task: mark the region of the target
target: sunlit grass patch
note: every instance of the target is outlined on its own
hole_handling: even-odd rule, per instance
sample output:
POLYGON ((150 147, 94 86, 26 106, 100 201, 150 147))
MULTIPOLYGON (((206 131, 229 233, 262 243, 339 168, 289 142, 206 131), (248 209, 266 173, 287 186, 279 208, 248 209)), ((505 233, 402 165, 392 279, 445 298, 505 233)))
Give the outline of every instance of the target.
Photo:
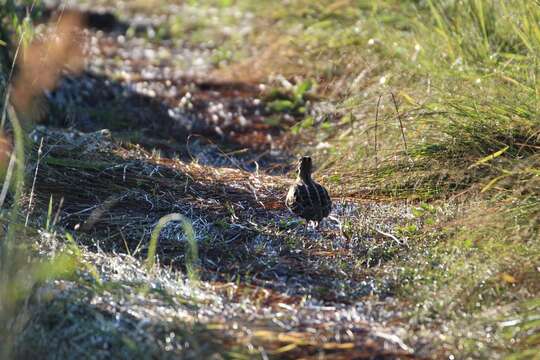
MULTIPOLYGON (((91 254, 82 248, 81 253, 100 269, 99 276, 103 278, 103 282, 97 282, 83 272, 68 280, 57 281, 40 287, 33 296, 31 311, 24 330, 17 339, 15 350, 16 356, 25 357, 46 353, 54 357, 60 354, 73 359, 90 354, 94 356, 114 356, 122 358, 143 358, 149 355, 170 358, 177 356, 203 357, 231 352, 229 335, 219 332, 209 324, 201 324, 195 319, 199 306, 212 306, 215 299, 200 291, 197 302, 190 296, 194 290, 180 278, 176 279, 161 269, 156 269, 150 277, 142 265, 129 256, 120 257, 103 254, 91 254)), ((245 353, 247 349, 236 349, 240 353, 245 353)))
MULTIPOLYGON (((398 276, 402 278, 402 296, 413 299, 416 306, 410 310, 411 322, 427 325, 434 319, 444 322, 448 328, 442 342, 449 352, 457 348, 472 356, 484 356, 494 351, 517 351, 516 347, 508 342, 500 323, 509 317, 520 316, 522 304, 536 297, 538 293, 536 264, 540 253, 537 242, 532 239, 524 243, 518 239, 508 238, 508 221, 503 221, 496 225, 491 220, 482 220, 476 209, 466 213, 472 218, 460 225, 458 231, 450 227, 448 235, 430 246, 424 248, 422 257, 411 257, 405 261, 398 276), (469 333, 463 333, 464 327, 469 333)), ((523 337, 534 336, 538 328, 527 333, 520 333, 523 337)), ((500 218, 495 209, 485 209, 495 218, 500 218)))

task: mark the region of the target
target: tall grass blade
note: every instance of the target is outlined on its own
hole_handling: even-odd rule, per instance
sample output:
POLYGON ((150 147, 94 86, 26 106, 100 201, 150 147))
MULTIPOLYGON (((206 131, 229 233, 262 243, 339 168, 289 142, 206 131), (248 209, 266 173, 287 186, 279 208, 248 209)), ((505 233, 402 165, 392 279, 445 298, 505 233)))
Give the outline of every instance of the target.
POLYGON ((48 205, 47 217, 46 221, 45 230, 48 232, 50 230, 53 210, 53 198, 52 194, 51 194, 48 205))
POLYGON ((155 258, 159 235, 164 226, 173 221, 180 221, 187 240, 186 259, 186 267, 189 279, 191 280, 198 280, 198 272, 196 264, 198 260, 198 250, 194 231, 191 222, 184 215, 177 213, 172 213, 161 218, 152 232, 146 262, 146 266, 148 270, 152 269, 155 264, 155 258))
POLYGON ((510 148, 509 146, 505 146, 505 147, 481 159, 475 162, 471 167, 478 166, 486 163, 502 155, 510 148))

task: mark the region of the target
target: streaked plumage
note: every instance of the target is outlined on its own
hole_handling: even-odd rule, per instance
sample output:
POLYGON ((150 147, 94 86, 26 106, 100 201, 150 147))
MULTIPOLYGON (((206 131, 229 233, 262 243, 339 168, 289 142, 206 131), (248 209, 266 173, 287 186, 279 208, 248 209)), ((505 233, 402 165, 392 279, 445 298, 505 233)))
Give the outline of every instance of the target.
POLYGON ((330 214, 332 203, 327 191, 323 186, 313 181, 311 177, 312 167, 312 161, 310 157, 305 156, 300 159, 298 167, 298 175, 295 183, 289 189, 286 199, 286 205, 293 213, 309 221, 314 221, 318 225, 321 220, 330 214))

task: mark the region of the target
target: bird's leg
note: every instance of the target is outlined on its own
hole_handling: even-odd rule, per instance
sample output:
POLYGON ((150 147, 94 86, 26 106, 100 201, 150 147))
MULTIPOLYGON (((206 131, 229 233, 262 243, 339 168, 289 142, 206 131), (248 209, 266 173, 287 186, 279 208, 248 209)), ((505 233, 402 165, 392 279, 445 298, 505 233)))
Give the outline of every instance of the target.
POLYGON ((317 221, 315 222, 316 226, 315 224, 315 228, 318 232, 320 229, 321 221, 317 221))

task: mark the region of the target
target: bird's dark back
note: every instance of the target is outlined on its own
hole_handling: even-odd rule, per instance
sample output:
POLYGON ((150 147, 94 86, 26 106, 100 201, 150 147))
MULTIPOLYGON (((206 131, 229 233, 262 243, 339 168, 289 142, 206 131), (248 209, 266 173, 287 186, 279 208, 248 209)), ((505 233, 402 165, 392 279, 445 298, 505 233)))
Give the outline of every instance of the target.
POLYGON ((319 184, 312 181, 309 182, 299 181, 291 188, 287 197, 287 205, 295 214, 304 218, 307 220, 319 221, 328 216, 331 210, 331 200, 325 188, 319 184))

